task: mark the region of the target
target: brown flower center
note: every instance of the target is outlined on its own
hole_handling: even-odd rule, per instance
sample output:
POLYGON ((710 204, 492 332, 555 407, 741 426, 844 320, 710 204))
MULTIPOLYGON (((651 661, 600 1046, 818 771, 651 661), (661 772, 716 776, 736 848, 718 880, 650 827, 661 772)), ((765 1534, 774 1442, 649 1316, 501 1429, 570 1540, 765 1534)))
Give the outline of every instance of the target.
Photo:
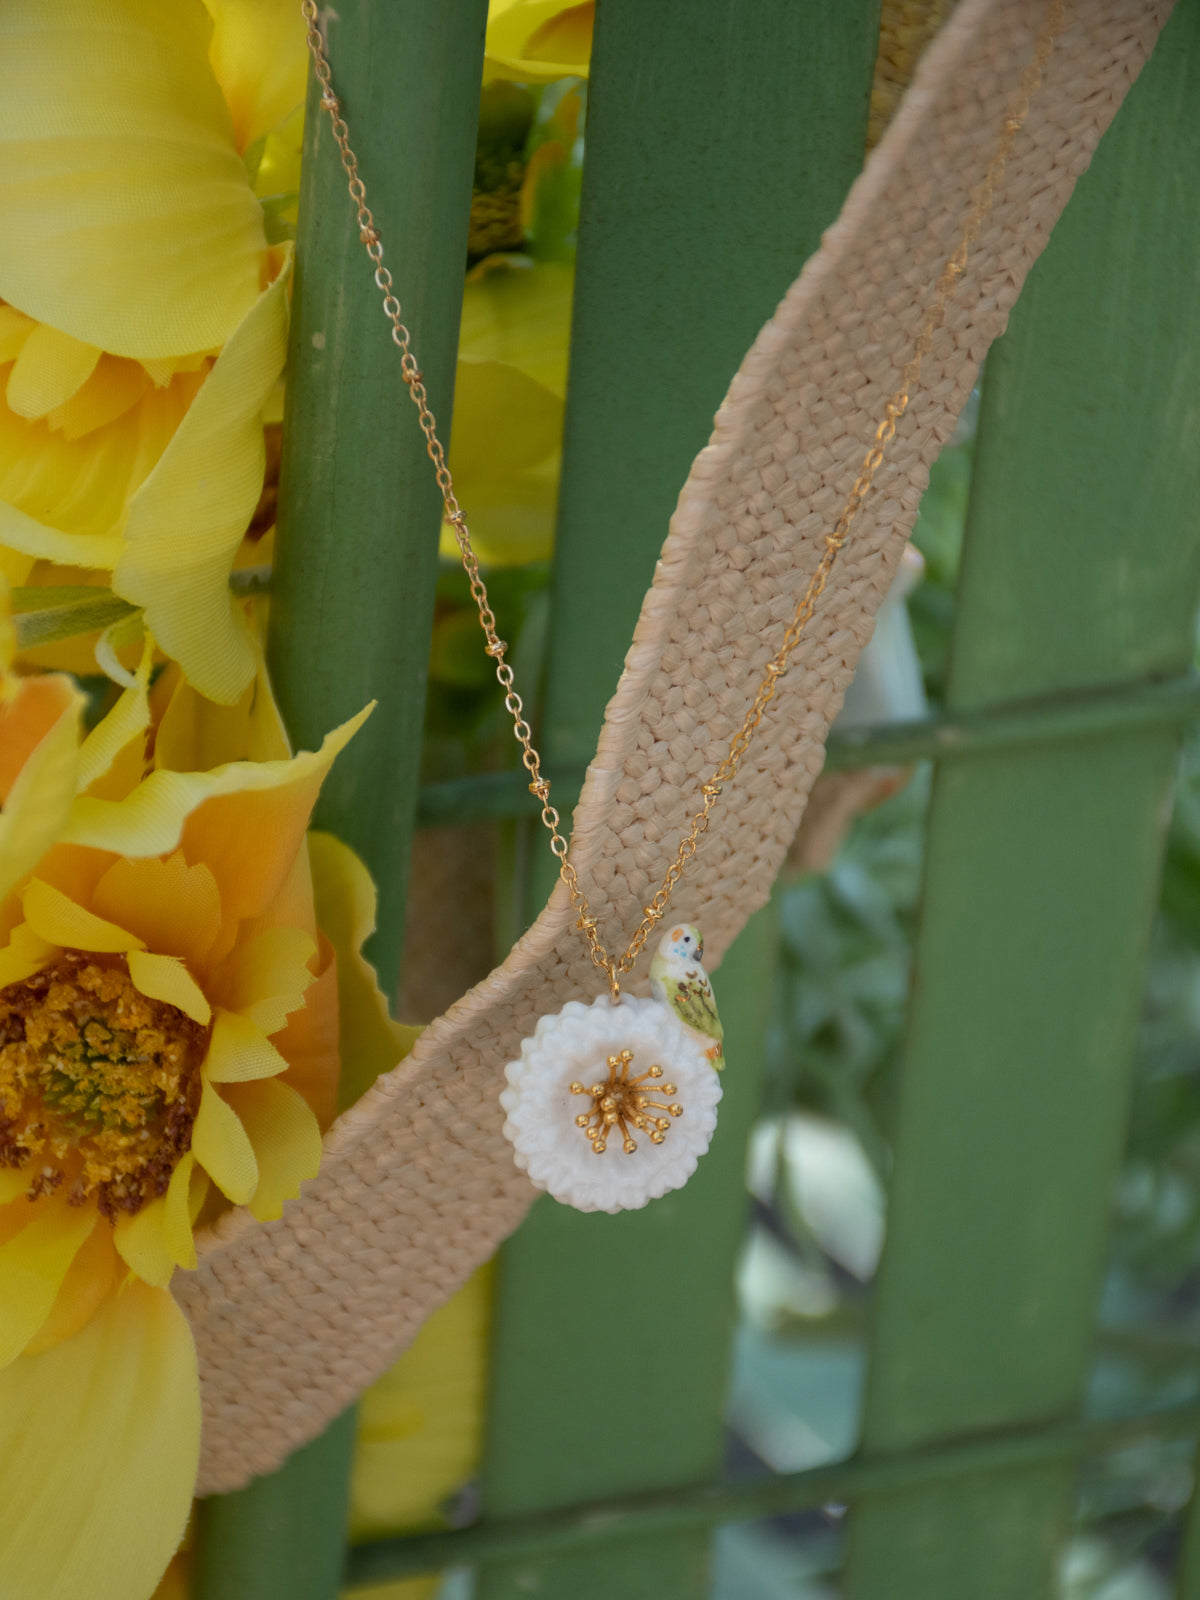
POLYGON ((112 1219, 119 1212, 133 1213, 165 1191, 178 1160, 188 1148, 200 1091, 200 1070, 208 1033, 174 1006, 143 996, 134 986, 123 958, 67 951, 58 961, 24 980, 0 990, 0 1166, 29 1171, 31 1199, 53 1191, 69 1181, 69 1202, 80 1205, 95 1195, 100 1212, 112 1219))

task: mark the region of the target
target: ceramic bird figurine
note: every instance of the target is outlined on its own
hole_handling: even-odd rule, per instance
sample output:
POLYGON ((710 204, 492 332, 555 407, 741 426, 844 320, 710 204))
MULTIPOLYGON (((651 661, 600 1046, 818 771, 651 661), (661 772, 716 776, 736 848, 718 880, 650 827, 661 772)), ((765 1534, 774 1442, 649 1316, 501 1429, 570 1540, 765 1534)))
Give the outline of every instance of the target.
POLYGON ((711 983, 702 964, 703 940, 699 927, 681 922, 663 936, 650 968, 651 987, 656 998, 666 1003, 693 1033, 703 1037, 706 1055, 718 1071, 724 1068, 723 1027, 719 1018, 711 983))

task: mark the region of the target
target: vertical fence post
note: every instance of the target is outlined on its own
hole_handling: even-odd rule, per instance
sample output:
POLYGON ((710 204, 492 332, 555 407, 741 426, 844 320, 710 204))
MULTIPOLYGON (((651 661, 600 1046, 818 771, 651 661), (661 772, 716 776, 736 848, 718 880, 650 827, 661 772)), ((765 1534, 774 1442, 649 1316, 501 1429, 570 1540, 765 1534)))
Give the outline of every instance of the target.
MULTIPOLYGON (((589 761, 677 495, 733 371, 831 220, 861 164, 878 27, 878 0, 794 5, 791 0, 599 0, 593 53, 566 433, 542 746, 550 766, 589 761)), ((583 1216, 544 1200, 503 1252, 495 1324, 483 1500, 489 1516, 500 1516, 697 1479, 720 1461, 723 1395, 733 1310, 731 1273, 744 1222, 743 1150, 754 1111, 772 941, 769 918, 759 919, 723 963, 718 991, 730 1041, 721 1130, 688 1188, 634 1214, 583 1216)), ((707 1539, 685 1534, 631 1541, 587 1553, 491 1563, 480 1572, 480 1600, 506 1600, 535 1592, 581 1600, 682 1600, 707 1593, 707 1539)), ((530 910, 543 903, 553 877, 543 862, 531 872, 530 910)))
MULTIPOLYGON (((895 1450, 982 1430, 1050 1422, 1079 1408, 1090 1362, 1112 1184, 1124 1134, 1134 1035, 1178 738, 1169 731, 1145 731, 959 760, 938 770, 931 812, 913 999, 896 1106, 888 1234, 877 1290, 864 1435, 866 1448, 895 1450)), ((1084 176, 987 367, 948 689, 953 710, 1181 672, 1191 662, 1200 585, 1200 458, 1195 411, 1200 385, 1200 168, 1200 3, 1184 0, 1084 176)), ((1034 1467, 876 1497, 853 1511, 848 1593, 855 1600, 1041 1600, 1050 1597, 1074 1480, 1070 1464, 1034 1467)))
MULTIPOLYGON (((325 732, 375 697, 379 708, 335 765, 319 799, 316 824, 338 834, 366 860, 380 888, 379 926, 370 951, 386 994, 394 994, 401 953, 411 834, 415 812, 441 511, 440 495, 358 230, 335 143, 310 88, 282 470, 279 546, 273 578, 269 655, 273 684, 294 743, 313 749, 325 732)), ((449 438, 487 8, 486 0, 348 0, 328 13, 330 59, 359 163, 440 432, 449 438)))
MULTIPOLYGON (((321 796, 314 822, 355 846, 380 890, 379 928, 370 950, 386 994, 394 994, 399 967, 441 515, 439 494, 358 233, 338 154, 311 82, 307 115, 269 656, 273 684, 295 748, 314 749, 327 730, 376 698, 377 711, 339 758, 321 796)), ((326 16, 333 76, 435 412, 448 438, 481 78, 487 0, 342 0, 326 16)), ((197 1522, 196 1600, 334 1600, 344 1558, 348 1474, 355 1429, 349 1412, 278 1472, 240 1492, 202 1502, 197 1522)))
POLYGON ((1193 1484, 1191 1501, 1185 1517, 1183 1537, 1179 1561, 1178 1581, 1176 1591, 1179 1600, 1200 1600, 1200 1493, 1196 1492, 1200 1484, 1200 1451, 1193 1456, 1193 1484))

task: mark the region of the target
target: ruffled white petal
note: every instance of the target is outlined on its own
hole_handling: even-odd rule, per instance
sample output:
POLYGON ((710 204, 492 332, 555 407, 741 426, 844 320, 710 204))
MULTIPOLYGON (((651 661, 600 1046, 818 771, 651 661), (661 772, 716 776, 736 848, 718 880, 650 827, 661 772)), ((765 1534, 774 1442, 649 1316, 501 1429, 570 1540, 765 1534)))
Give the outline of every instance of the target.
POLYGON ((700 1044, 667 1006, 656 1000, 623 998, 615 1007, 606 996, 589 1005, 571 1001, 559 1013, 541 1018, 532 1037, 523 1041, 520 1058, 506 1066, 508 1085, 499 1098, 507 1116, 503 1130, 514 1149, 514 1159, 536 1186, 581 1211, 636 1209, 685 1183, 712 1139, 722 1087, 700 1044), (663 1081, 677 1086, 670 1099, 684 1106, 683 1116, 672 1121, 663 1144, 655 1145, 642 1133, 635 1134, 637 1149, 628 1154, 615 1134, 598 1154, 574 1119, 592 1106, 590 1097, 571 1094, 572 1081, 587 1085, 607 1079, 607 1058, 626 1050, 633 1052, 632 1075, 638 1075, 654 1064, 663 1067, 663 1081))

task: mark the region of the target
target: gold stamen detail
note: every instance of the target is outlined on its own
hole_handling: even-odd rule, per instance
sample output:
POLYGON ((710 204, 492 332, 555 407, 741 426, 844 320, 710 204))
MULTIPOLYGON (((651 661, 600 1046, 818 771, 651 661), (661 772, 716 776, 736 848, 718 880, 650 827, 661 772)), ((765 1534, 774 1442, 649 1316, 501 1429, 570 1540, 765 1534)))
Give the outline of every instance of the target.
POLYGON ((582 1130, 596 1154, 603 1154, 607 1147, 607 1135, 619 1129, 623 1151, 630 1155, 638 1148, 632 1130, 646 1133, 653 1144, 660 1145, 665 1141, 671 1118, 682 1117, 685 1108, 677 1102, 667 1103, 650 1099, 646 1091, 672 1096, 678 1092, 675 1083, 649 1083, 663 1077, 663 1068, 656 1064, 637 1077, 629 1075, 634 1053, 624 1050, 607 1057, 608 1077, 587 1087, 580 1081, 571 1082, 570 1094, 589 1096, 592 1102, 591 1109, 576 1116, 575 1125, 582 1130), (666 1112, 667 1116, 647 1115, 654 1112, 666 1112))

